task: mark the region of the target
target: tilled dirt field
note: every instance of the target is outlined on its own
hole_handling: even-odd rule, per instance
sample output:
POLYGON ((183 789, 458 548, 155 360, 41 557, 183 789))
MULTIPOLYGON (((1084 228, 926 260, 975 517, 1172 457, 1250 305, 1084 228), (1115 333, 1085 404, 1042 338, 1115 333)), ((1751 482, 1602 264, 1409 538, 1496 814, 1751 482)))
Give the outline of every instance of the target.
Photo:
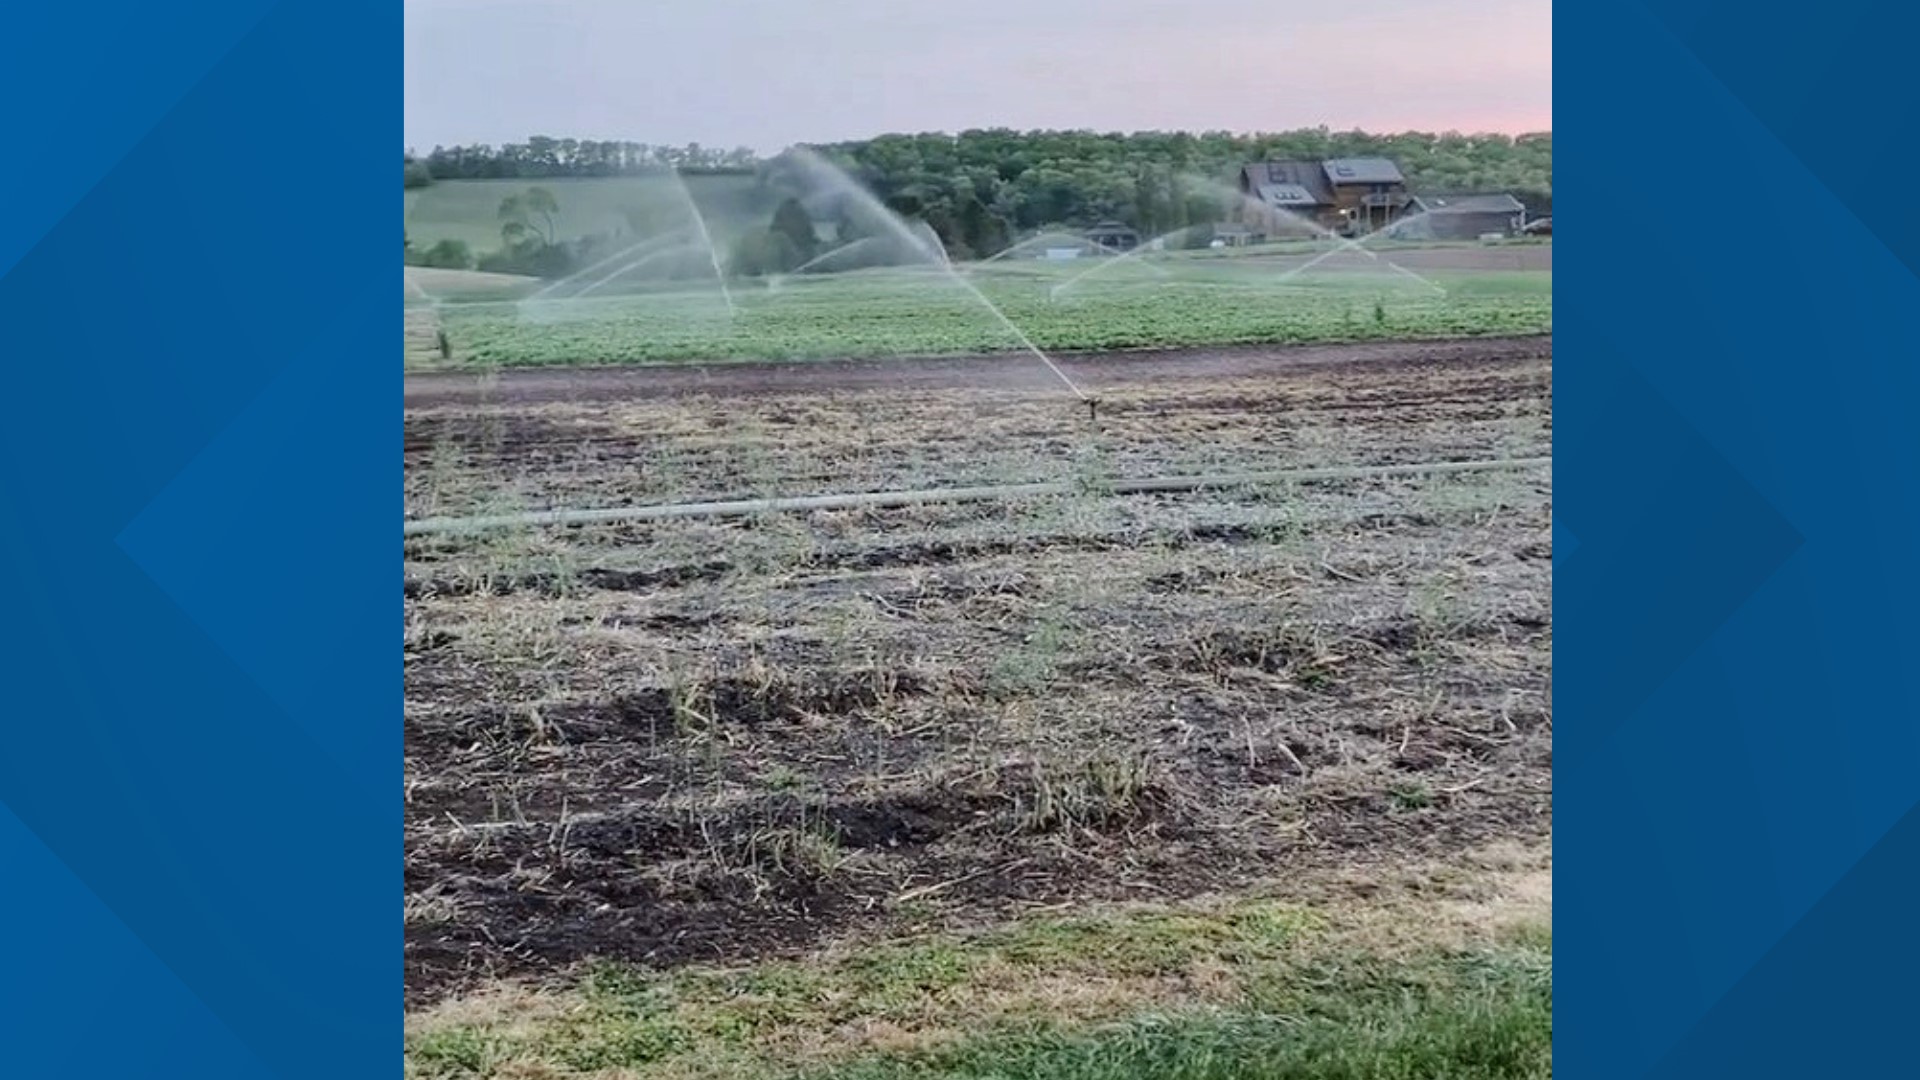
POLYGON ((1075 359, 1068 368, 1102 400, 1097 425, 1060 385, 1000 378, 1007 362, 730 368, 715 380, 672 369, 409 382, 405 459, 408 516, 1055 479, 1082 479, 1078 494, 1040 500, 408 540, 406 555, 406 991, 415 1003, 501 975, 560 975, 595 957, 662 965, 784 952, 830 938, 1117 898, 1168 898, 1210 891, 1311 889, 1327 873, 1551 834, 1551 476, 1548 468, 1146 497, 1104 495, 1101 480, 1124 476, 1550 455, 1551 339, 1075 359))
MULTIPOLYGON (((886 359, 784 363, 751 362, 644 367, 526 368, 482 373, 424 372, 407 375, 404 394, 409 415, 442 407, 527 406, 545 403, 577 404, 656 400, 663 397, 724 395, 730 398, 852 392, 865 389, 990 392, 1065 393, 1056 376, 1029 354, 1012 353, 989 357, 886 359)), ((1223 379, 1299 374, 1303 368, 1343 369, 1362 364, 1375 373, 1396 367, 1429 368, 1551 358, 1551 336, 1271 347, 1259 346, 1054 355, 1057 365, 1084 389, 1099 394, 1112 387, 1171 382, 1217 382, 1223 379)), ((408 425, 408 450, 418 448, 416 429, 408 425)))

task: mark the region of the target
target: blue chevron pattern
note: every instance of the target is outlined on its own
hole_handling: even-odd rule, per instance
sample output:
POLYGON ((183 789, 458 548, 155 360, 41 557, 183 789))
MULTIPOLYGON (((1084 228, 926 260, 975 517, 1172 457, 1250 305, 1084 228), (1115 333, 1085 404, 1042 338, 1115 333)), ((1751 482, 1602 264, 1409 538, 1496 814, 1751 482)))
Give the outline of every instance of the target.
POLYGON ((0 429, 0 571, 9 601, 0 656, 7 744, 0 752, 0 854, 13 910, 0 975, 0 1069, 13 1076, 330 1077, 392 1069, 398 1044, 399 924, 390 907, 398 851, 399 667, 391 658, 391 498, 398 419, 387 262, 390 170, 399 8, 383 4, 221 0, 198 5, 29 5, 10 13, 0 41, 0 106, 8 117, 10 210, 0 217, 0 326, 8 408, 0 429))
POLYGON ((1569 1077, 1904 1075, 1913 1069, 1886 1017, 1904 996, 1874 959, 1911 953, 1912 930, 1892 915, 1920 860, 1920 772, 1909 768, 1920 734, 1902 677, 1917 634, 1903 614, 1914 591, 1902 570, 1920 535, 1911 497, 1920 300, 1912 206, 1878 205, 1893 162, 1884 151, 1920 96, 1899 81, 1890 5, 1846 2, 1792 16, 1707 0, 1583 10, 1558 55, 1575 120, 1562 144, 1571 230, 1557 384, 1559 526, 1579 536, 1577 555, 1556 563, 1560 700, 1561 988, 1556 1062, 1569 1077))

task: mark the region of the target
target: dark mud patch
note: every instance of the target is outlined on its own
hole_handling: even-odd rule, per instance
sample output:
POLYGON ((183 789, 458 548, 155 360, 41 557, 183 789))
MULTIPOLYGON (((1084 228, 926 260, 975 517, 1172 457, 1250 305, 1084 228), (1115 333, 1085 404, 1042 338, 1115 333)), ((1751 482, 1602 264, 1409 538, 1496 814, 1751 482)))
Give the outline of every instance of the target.
POLYGON ((814 673, 802 678, 776 676, 763 679, 735 676, 691 680, 684 685, 646 687, 618 695, 604 705, 556 708, 556 716, 565 719, 610 719, 622 726, 641 729, 653 736, 665 737, 691 729, 723 724, 751 725, 853 715, 905 696, 927 694, 933 687, 923 675, 909 670, 872 668, 833 673, 814 673))
POLYGON ((522 592, 551 597, 563 597, 583 588, 622 592, 639 592, 722 579, 736 569, 733 563, 723 560, 711 560, 699 563, 679 564, 650 569, 618 569, 590 567, 571 572, 550 571, 522 573, 480 574, 406 578, 402 595, 407 599, 483 595, 506 596, 522 592))

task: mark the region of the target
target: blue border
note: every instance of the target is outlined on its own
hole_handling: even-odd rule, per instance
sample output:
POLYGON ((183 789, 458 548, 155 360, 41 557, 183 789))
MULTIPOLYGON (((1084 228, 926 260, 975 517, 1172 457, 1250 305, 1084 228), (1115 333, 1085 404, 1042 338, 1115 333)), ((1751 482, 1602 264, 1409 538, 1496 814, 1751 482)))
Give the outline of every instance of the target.
POLYGON ((397 601, 394 528, 399 369, 393 358, 392 159, 397 143, 400 6, 352 0, 228 0, 188 5, 113 3, 15 6, 0 37, 0 102, 8 133, 8 211, 0 215, 0 576, 0 685, 0 853, 8 927, 0 973, 0 1069, 12 1075, 367 1077, 398 1068, 401 954, 397 899, 400 666, 391 644, 397 601))
MULTIPOLYGON (((0 37, 0 100, 10 136, 8 213, 0 214, 0 333, 9 407, 0 421, 0 565, 5 567, 0 825, 9 931, 0 977, 0 1038, 11 1074, 340 1077, 395 1067, 400 921, 393 916, 399 666, 392 656, 395 387, 389 200, 400 5, 224 0, 197 5, 25 5, 0 37)), ((1844 0, 1796 13, 1689 1, 1561 10, 1565 255, 1559 381, 1561 1068, 1567 1077, 1902 1075, 1902 979, 1920 950, 1909 909, 1920 852, 1920 731, 1903 681, 1917 638, 1905 561, 1916 549, 1914 366, 1920 355, 1920 228, 1900 152, 1918 114, 1903 7, 1844 0)))
POLYGON ((1845 0, 1810 9, 1656 0, 1560 8, 1561 222, 1557 412, 1559 1003, 1556 1062, 1565 1077, 1776 1077, 1909 1075, 1914 1067, 1895 1016, 1916 951, 1913 890, 1920 861, 1920 733, 1908 683, 1920 604, 1906 563, 1920 546, 1913 477, 1920 434, 1911 417, 1920 387, 1920 217, 1900 189, 1908 172, 1900 151, 1920 117, 1903 7, 1845 0))

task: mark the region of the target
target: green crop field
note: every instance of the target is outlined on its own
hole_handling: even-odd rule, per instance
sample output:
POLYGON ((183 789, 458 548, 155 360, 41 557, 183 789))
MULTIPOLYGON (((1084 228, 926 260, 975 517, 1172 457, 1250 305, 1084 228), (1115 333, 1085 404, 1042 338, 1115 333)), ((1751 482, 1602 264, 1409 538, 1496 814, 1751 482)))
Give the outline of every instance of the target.
POLYGON ((1521 334, 1551 330, 1551 272, 1432 271, 1424 278, 1375 268, 1310 271, 1295 276, 1245 260, 1211 263, 1169 259, 1164 266, 1104 266, 1075 283, 1067 271, 1031 263, 973 273, 965 278, 1006 317, 1005 323, 961 281, 931 268, 868 271, 730 283, 731 312, 716 281, 679 283, 670 288, 577 300, 443 304, 438 310, 458 365, 512 366, 962 355, 1021 349, 1015 329, 1043 350, 1089 351, 1270 343, 1304 343, 1521 334))

